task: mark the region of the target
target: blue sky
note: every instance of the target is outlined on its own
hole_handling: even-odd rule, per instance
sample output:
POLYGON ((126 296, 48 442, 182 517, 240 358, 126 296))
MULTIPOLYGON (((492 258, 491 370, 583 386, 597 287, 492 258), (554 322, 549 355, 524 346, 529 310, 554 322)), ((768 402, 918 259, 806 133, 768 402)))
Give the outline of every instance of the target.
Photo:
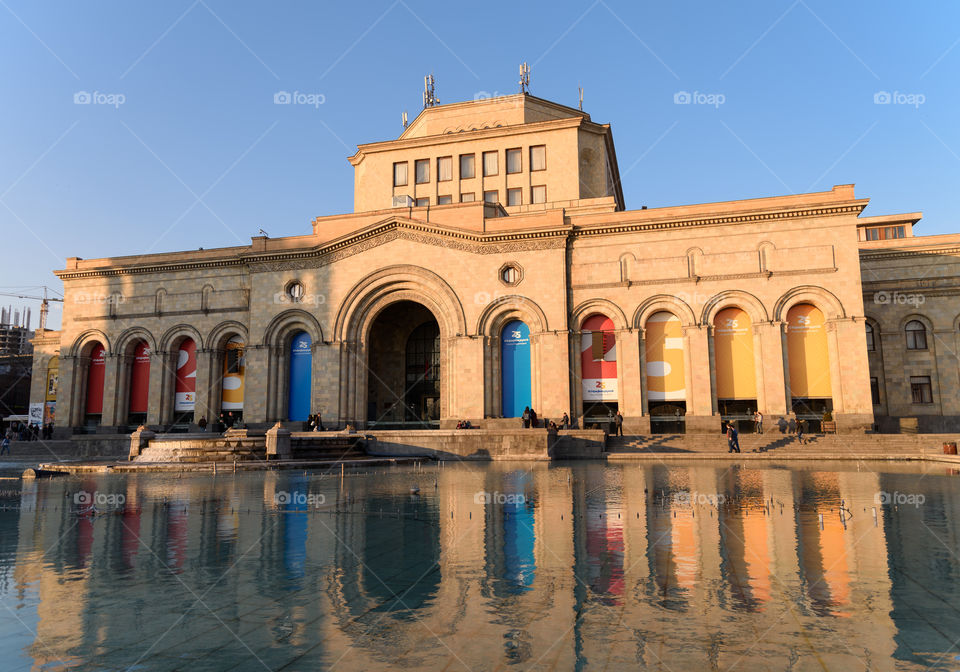
POLYGON ((261 227, 274 237, 307 233, 313 216, 352 211, 352 170, 346 160, 357 144, 398 136, 403 109, 413 118, 421 108, 422 77, 434 72, 441 103, 516 92, 519 62, 531 64, 531 94, 575 106, 578 86, 585 87, 585 111, 613 128, 628 209, 827 190, 834 184, 856 183, 858 196, 872 199, 866 214, 924 211, 918 234, 958 232, 955 202, 960 175, 960 90, 960 6, 955 3, 888 3, 767 0, 760 2, 489 2, 461 12, 459 3, 396 0, 343 3, 300 2, 264 3, 188 0, 153 3, 0 1, 0 187, 0 226, 5 251, 0 266, 0 292, 60 283, 51 273, 69 256, 94 257, 245 244, 261 227), (274 105, 278 90, 313 95, 314 105, 274 105))

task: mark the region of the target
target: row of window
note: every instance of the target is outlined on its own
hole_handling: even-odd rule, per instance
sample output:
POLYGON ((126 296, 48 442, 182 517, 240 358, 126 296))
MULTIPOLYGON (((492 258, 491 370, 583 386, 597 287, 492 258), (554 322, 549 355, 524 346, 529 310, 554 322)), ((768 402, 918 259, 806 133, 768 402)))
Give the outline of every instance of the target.
MULTIPOLYGON (((546 170, 546 145, 529 146, 529 164, 531 173, 546 170)), ((511 174, 521 173, 523 169, 522 148, 505 149, 506 173, 511 174)), ((499 151, 482 152, 482 173, 484 177, 499 175, 499 151)), ((475 153, 459 155, 459 179, 469 179, 476 177, 475 153)), ((452 181, 453 156, 436 158, 436 173, 438 182, 452 181)), ((418 159, 414 161, 415 184, 425 184, 431 181, 430 175, 431 159, 418 159)), ((393 187, 408 186, 408 161, 393 163, 393 187)))
MULTIPOLYGON (((546 185, 534 185, 530 189, 529 203, 538 204, 547 202, 546 185)), ((523 205, 523 188, 511 188, 506 191, 507 201, 506 206, 516 206, 523 205)), ((500 203, 500 190, 488 190, 483 192, 483 200, 487 203, 500 203)), ((477 199, 475 192, 466 192, 460 194, 459 202, 464 203, 473 202, 477 199)), ((437 205, 446 205, 453 203, 453 195, 438 195, 437 200, 437 205)), ((415 199, 415 206, 420 207, 429 206, 432 202, 428 196, 415 199)))
MULTIPOLYGON (((928 350, 926 328, 924 324, 917 320, 912 320, 905 325, 906 350, 928 350)), ((866 323, 866 342, 868 351, 875 351, 876 347, 874 328, 870 323, 866 323)))
MULTIPOLYGON (((911 399, 913 404, 933 404, 931 380, 929 376, 910 376, 911 399)), ((875 377, 870 378, 872 402, 875 406, 881 404, 880 395, 879 380, 875 377)))
POLYGON ((881 227, 869 227, 864 229, 863 239, 869 241, 905 238, 905 226, 901 226, 881 227))

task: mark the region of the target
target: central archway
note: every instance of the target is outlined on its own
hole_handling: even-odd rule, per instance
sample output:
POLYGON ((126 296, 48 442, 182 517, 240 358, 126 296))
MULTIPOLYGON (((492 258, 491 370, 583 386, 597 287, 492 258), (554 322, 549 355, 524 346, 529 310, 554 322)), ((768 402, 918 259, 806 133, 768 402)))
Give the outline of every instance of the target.
POLYGON ((368 346, 367 426, 383 428, 419 428, 438 427, 441 416, 441 351, 440 326, 432 312, 423 305, 412 300, 401 300, 386 307, 376 316, 370 330, 368 346))

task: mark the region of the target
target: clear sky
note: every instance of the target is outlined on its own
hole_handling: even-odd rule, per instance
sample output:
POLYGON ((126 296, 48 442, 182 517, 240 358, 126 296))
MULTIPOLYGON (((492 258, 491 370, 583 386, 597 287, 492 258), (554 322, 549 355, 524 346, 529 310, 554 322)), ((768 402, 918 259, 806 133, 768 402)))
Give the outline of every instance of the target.
POLYGON ((0 0, 0 250, 0 292, 62 286, 52 274, 71 255, 85 258, 244 244, 262 228, 274 237, 308 233, 312 217, 352 211, 352 170, 346 159, 360 143, 397 137, 403 110, 413 119, 422 107, 422 76, 434 72, 441 103, 516 92, 520 62, 530 63, 532 94, 576 107, 578 85, 585 88, 584 108, 594 121, 612 123, 627 207, 632 209, 826 190, 835 184, 856 183, 858 196, 872 199, 865 215, 924 211, 917 234, 960 232, 956 215, 960 165, 960 4, 806 0, 735 2, 489 2, 468 5, 448 1, 368 0, 357 2, 227 2, 223 0, 171 0, 151 3, 0 0), (276 92, 299 92, 301 104, 275 105, 276 92))

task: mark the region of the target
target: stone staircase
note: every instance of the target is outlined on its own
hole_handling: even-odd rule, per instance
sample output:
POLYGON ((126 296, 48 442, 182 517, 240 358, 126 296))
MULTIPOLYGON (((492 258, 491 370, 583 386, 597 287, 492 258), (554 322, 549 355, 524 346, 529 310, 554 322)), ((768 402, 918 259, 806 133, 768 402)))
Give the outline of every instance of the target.
MULTIPOLYGON (((793 435, 768 432, 764 434, 740 434, 739 441, 742 454, 760 454, 772 457, 816 457, 845 459, 866 458, 915 458, 924 455, 942 455, 943 442, 960 442, 960 435, 921 434, 807 435, 802 446, 793 435)), ((721 456, 727 454, 728 448, 725 434, 686 434, 642 435, 619 437, 611 436, 606 439, 605 456, 615 459, 646 454, 654 454, 682 456, 721 456)))
POLYGON ((183 438, 160 438, 151 440, 148 445, 133 461, 154 463, 165 462, 188 463, 249 461, 247 460, 266 460, 266 449, 264 436, 240 437, 223 437, 206 435, 202 437, 183 435, 183 438))
MULTIPOLYGON (((263 433, 246 435, 238 431, 232 435, 229 431, 225 436, 205 434, 178 435, 158 437, 151 440, 146 448, 132 461, 151 463, 226 463, 252 461, 266 461, 266 439, 263 433)), ((313 461, 331 461, 357 459, 365 456, 360 444, 362 436, 327 435, 320 433, 299 432, 291 434, 292 460, 313 461)))
POLYGON ((291 438, 292 460, 349 460, 363 457, 367 454, 362 447, 363 435, 326 435, 314 432, 293 432, 291 438))

